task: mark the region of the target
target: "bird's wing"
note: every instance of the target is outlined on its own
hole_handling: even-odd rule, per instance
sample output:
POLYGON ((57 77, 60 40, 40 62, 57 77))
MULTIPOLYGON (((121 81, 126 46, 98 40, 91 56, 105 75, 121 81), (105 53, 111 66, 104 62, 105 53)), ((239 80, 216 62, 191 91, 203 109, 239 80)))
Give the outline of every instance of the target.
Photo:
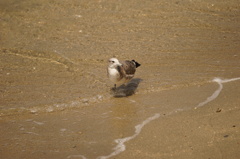
POLYGON ((122 66, 124 70, 127 75, 134 75, 135 71, 136 71, 136 67, 132 61, 125 60, 127 61, 122 62, 122 66))
POLYGON ((119 79, 123 78, 125 76, 125 72, 124 68, 120 65, 119 65, 115 68, 118 70, 119 74, 119 79))

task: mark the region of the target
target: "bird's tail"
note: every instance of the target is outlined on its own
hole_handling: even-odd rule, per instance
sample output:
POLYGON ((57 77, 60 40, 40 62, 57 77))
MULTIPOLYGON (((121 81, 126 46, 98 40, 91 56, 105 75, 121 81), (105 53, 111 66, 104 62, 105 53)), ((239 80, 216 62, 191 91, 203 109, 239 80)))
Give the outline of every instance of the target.
POLYGON ((134 60, 131 61, 134 62, 136 67, 136 68, 140 66, 142 64, 140 64, 134 60))

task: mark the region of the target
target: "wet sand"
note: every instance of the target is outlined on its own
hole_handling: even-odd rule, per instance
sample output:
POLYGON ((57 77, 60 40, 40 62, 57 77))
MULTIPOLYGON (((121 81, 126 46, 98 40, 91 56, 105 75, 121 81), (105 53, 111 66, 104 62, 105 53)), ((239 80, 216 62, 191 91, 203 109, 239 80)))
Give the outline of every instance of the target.
POLYGON ((201 0, 196 2, 187 0, 179 1, 141 1, 131 0, 126 2, 122 1, 51 1, 41 0, 37 2, 30 0, 18 1, 0 1, 0 132, 0 158, 81 158, 86 159, 96 158, 100 159, 109 158, 162 158, 200 158, 223 158, 238 159, 240 152, 239 120, 240 116, 239 106, 240 82, 240 32, 239 25, 240 7, 237 0, 232 0, 225 2, 201 0), (122 59, 134 59, 143 65, 137 69, 136 77, 124 91, 119 90, 121 95, 125 93, 127 97, 115 98, 110 90, 113 85, 106 77, 107 59, 113 56, 122 59), (219 80, 213 81, 214 77, 219 80))
POLYGON ((8 117, 1 121, 1 155, 5 158, 98 158, 101 156, 107 156, 114 152, 113 148, 119 144, 113 141, 119 139, 126 139, 117 151, 120 153, 111 157, 114 158, 232 158, 237 159, 239 155, 240 142, 239 133, 239 100, 238 96, 239 92, 239 81, 223 84, 223 88, 218 97, 204 106, 194 109, 201 101, 205 101, 218 87, 216 83, 207 84, 201 87, 195 86, 183 89, 166 91, 144 95, 136 95, 129 98, 116 98, 111 100, 112 103, 106 102, 99 104, 92 105, 82 109, 67 110, 62 112, 32 115, 8 117), (136 125, 140 125, 150 117, 155 117, 157 113, 157 117, 142 127, 138 134, 136 125), (124 152, 121 148, 127 148, 124 152), (192 100, 188 100, 191 95, 192 100))

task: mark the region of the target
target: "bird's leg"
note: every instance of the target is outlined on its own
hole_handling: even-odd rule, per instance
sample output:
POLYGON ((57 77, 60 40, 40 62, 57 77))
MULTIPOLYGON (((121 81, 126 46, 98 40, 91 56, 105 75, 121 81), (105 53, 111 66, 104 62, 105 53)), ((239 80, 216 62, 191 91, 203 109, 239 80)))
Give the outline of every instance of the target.
POLYGON ((113 91, 117 90, 116 89, 116 84, 113 85, 115 86, 110 89, 113 91))

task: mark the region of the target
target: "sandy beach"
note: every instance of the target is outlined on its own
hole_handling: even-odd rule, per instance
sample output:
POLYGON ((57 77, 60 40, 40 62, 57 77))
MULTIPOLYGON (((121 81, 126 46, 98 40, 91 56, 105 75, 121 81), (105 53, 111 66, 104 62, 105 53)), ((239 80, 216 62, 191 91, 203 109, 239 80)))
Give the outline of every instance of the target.
POLYGON ((54 1, 40 0, 36 2, 32 0, 19 1, 15 0, 7 1, 0 1, 0 133, 0 157, 6 159, 20 158, 71 159, 77 158, 84 159, 190 159, 238 159, 240 155, 240 104, 240 27, 240 6, 238 0, 231 0, 227 2, 201 0, 197 1, 186 0, 178 1, 138 1, 134 0, 126 1, 77 1, 73 0, 54 1), (125 87, 119 91, 121 97, 115 97, 111 89, 113 85, 106 76, 107 60, 113 56, 122 60, 129 59, 134 59, 142 64, 137 71, 134 79, 125 87))

